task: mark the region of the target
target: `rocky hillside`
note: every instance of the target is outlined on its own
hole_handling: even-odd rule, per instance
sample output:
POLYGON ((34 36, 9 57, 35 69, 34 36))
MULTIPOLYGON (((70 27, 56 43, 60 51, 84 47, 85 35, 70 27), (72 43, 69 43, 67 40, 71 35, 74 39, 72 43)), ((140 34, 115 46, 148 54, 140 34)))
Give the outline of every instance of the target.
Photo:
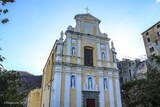
POLYGON ((21 77, 22 83, 22 88, 21 86, 19 90, 21 90, 19 91, 25 94, 28 94, 30 90, 37 88, 40 88, 41 86, 42 79, 42 75, 36 76, 27 72, 19 71, 21 77))

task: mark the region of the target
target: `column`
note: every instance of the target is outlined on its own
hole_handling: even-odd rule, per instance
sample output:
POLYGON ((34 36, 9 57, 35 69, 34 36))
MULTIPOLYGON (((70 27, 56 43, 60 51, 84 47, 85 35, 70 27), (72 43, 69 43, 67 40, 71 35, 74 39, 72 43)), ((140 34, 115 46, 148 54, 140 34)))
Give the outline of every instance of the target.
POLYGON ((116 83, 116 87, 117 101, 117 107, 122 107, 121 98, 121 93, 119 79, 119 75, 117 71, 115 74, 116 83))
POLYGON ((104 94, 104 81, 103 72, 101 71, 99 71, 99 77, 100 75, 99 79, 99 83, 100 93, 100 107, 105 107, 104 94))
POLYGON ((81 80, 82 82, 81 77, 81 68, 77 68, 77 80, 76 85, 77 85, 76 87, 77 91, 76 92, 77 96, 76 94, 77 99, 76 104, 78 105, 75 107, 82 107, 82 85, 81 80))
POLYGON ((70 72, 70 67, 66 67, 65 78, 65 96, 64 103, 64 107, 70 107, 70 85, 71 87, 70 83, 71 79, 70 81, 70 75, 71 77, 70 72))
POLYGON ((52 95, 53 93, 52 98, 52 106, 50 107, 60 107, 60 103, 61 89, 61 81, 62 67, 61 65, 55 65, 54 72, 55 72, 54 77, 54 81, 52 83, 53 88, 53 92, 52 95))
POLYGON ((97 42, 97 46, 98 58, 98 67, 101 67, 102 66, 101 61, 101 51, 100 40, 98 38, 97 42))
POLYGON ((81 64, 81 37, 79 35, 78 40, 78 52, 77 50, 78 54, 78 57, 77 64, 81 64))
POLYGON ((109 83, 109 89, 110 103, 110 107, 114 107, 114 97, 113 84, 112 75, 112 71, 109 71, 108 73, 109 81, 108 79, 109 83))
POLYGON ((107 61, 107 67, 111 68, 109 67, 111 67, 110 62, 110 51, 109 40, 107 38, 106 49, 106 55, 107 59, 106 57, 107 61))

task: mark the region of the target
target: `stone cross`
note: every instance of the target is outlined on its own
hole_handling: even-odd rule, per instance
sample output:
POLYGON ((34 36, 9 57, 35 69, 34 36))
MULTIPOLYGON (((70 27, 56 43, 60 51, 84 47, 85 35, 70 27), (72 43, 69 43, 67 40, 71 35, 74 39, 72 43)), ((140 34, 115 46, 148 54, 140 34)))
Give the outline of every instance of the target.
POLYGON ((88 8, 85 8, 87 13, 89 12, 87 11, 91 10, 87 7, 88 8))

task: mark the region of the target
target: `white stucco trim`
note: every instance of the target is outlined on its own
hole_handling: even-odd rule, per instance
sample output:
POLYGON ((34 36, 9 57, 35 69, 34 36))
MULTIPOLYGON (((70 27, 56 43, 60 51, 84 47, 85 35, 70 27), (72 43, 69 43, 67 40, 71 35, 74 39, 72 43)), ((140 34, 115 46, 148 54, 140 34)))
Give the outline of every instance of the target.
POLYGON ((107 41, 106 46, 106 54, 107 66, 108 67, 110 68, 111 67, 110 62, 110 50, 109 41, 107 41))
POLYGON ((82 40, 78 39, 78 58, 77 63, 80 64, 81 64, 81 41, 82 40))
POLYGON ((79 19, 77 22, 77 28, 78 32, 82 32, 80 30, 81 26, 80 21, 79 19))
POLYGON ((65 80, 65 96, 64 103, 64 107, 70 107, 70 83, 71 82, 70 78, 71 80, 70 75, 70 67, 66 67, 65 80))
POLYGON ((104 79, 103 74, 100 70, 101 74, 100 72, 99 82, 100 94, 100 107, 105 107, 104 93, 104 79))
POLYGON ((114 97, 113 84, 112 75, 112 71, 109 71, 108 74, 109 79, 108 77, 109 81, 108 79, 109 83, 109 89, 110 103, 110 107, 114 107, 114 97))
POLYGON ((77 88, 76 95, 77 98, 76 103, 76 107, 82 107, 82 85, 81 80, 82 82, 81 77, 82 79, 81 74, 81 69, 79 67, 77 70, 77 81, 76 82, 77 86, 76 90, 77 88))
POLYGON ((97 46, 98 52, 97 50, 98 54, 98 67, 101 67, 102 66, 101 61, 101 49, 100 44, 100 40, 97 41, 97 46))
POLYGON ((56 56, 57 54, 56 58, 56 62, 61 62, 62 60, 62 55, 61 57, 62 53, 62 43, 61 45, 60 41, 59 39, 57 47, 57 51, 56 56))
POLYGON ((116 87, 117 101, 117 107, 122 107, 121 98, 121 92, 120 88, 119 77, 118 73, 115 73, 116 83, 116 87))
POLYGON ((54 80, 52 84, 53 88, 52 99, 52 103, 51 107, 60 107, 60 103, 61 89, 61 81, 62 67, 60 66, 55 66, 55 70, 54 70, 55 72, 54 76, 54 80))

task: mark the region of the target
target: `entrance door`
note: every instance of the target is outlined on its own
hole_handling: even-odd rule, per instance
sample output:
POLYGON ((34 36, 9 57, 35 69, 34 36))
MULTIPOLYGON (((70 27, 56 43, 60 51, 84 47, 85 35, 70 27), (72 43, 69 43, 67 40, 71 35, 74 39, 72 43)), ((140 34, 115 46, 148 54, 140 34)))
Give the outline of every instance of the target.
POLYGON ((87 99, 87 107, 95 107, 95 99, 87 99))

